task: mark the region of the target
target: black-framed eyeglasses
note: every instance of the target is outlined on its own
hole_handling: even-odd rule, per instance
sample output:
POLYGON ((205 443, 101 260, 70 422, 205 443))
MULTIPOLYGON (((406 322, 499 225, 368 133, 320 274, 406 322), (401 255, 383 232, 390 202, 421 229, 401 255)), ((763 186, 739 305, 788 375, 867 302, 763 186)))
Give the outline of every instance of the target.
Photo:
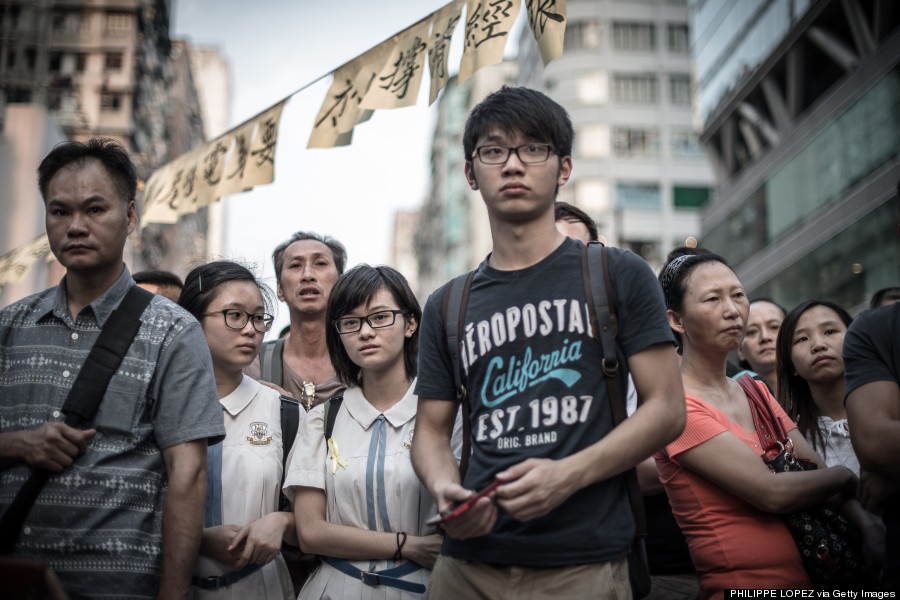
POLYGON ((220 314, 223 316, 225 324, 228 328, 236 330, 243 330, 249 321, 257 332, 264 333, 269 331, 274 321, 274 316, 266 313, 252 313, 238 309, 224 309, 222 310, 203 314, 202 316, 212 316, 220 314))
POLYGON ((490 165, 498 165, 505 164, 508 160, 511 154, 515 153, 519 160, 524 164, 537 164, 547 161, 554 147, 550 144, 537 144, 534 143, 522 145, 517 147, 507 147, 496 145, 487 145, 476 148, 473 157, 477 156, 482 163, 490 165))
POLYGON ((360 331, 364 322, 368 323, 371 328, 375 329, 388 327, 394 324, 397 315, 407 315, 411 312, 405 309, 392 309, 378 311, 362 317, 346 317, 334 320, 333 323, 339 334, 348 334, 360 331))

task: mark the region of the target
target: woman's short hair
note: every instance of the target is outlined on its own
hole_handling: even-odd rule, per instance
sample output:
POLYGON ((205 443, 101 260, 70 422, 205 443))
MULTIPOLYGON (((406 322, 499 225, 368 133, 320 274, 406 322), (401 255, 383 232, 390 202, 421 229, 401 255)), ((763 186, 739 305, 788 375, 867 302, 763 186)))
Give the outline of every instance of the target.
POLYGON ((326 340, 331 360, 340 381, 346 385, 359 385, 361 381, 361 368, 350 360, 334 322, 353 310, 370 302, 380 290, 384 290, 390 293, 400 309, 408 310, 410 314, 404 318, 414 317, 417 325, 415 332, 404 341, 404 362, 407 378, 411 379, 417 375, 417 369, 419 328, 422 316, 421 308, 405 277, 394 268, 382 265, 374 267, 366 264, 360 264, 340 276, 332 289, 327 306, 327 327, 326 340))
POLYGON ((233 261, 222 260, 212 262, 198 266, 187 274, 178 304, 187 310, 199 321, 211 303, 218 295, 219 287, 225 283, 235 281, 244 281, 253 283, 261 292, 266 312, 271 313, 273 304, 273 297, 271 289, 257 278, 252 271, 245 266, 233 261))

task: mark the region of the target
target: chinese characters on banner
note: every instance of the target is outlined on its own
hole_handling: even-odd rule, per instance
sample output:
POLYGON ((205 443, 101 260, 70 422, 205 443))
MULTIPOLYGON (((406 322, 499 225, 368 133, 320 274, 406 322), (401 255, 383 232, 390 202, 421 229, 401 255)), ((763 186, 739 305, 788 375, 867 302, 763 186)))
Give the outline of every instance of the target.
POLYGON ((373 81, 368 92, 362 100, 361 107, 367 109, 386 109, 410 106, 416 103, 421 82, 425 67, 425 61, 427 54, 428 29, 429 21, 425 20, 395 36, 395 43, 389 58, 373 81))
POLYGON ((520 8, 520 0, 468 0, 465 20, 463 52, 457 79, 461 83, 465 81, 481 68, 502 62, 505 46, 520 8))
POLYGON ((529 26, 538 44, 542 59, 545 66, 550 62, 562 55, 565 29, 566 25, 566 0, 525 0, 529 26))
POLYGON ((151 223, 176 223, 181 215, 193 213, 227 195, 245 191, 257 185, 271 183, 274 179, 274 162, 281 112, 287 100, 283 100, 249 122, 219 138, 178 158, 155 171, 148 181, 144 193, 144 209, 141 220, 142 226, 151 223))
POLYGON ((372 49, 343 66, 336 71, 330 88, 316 118, 307 148, 322 148, 348 145, 352 138, 352 130, 355 125, 366 120, 371 113, 360 106, 363 99, 394 50, 397 40, 393 38, 372 49))
POLYGON ((455 0, 434 13, 430 23, 430 31, 428 47, 428 62, 431 81, 429 105, 435 101, 439 92, 446 84, 449 79, 449 71, 448 66, 450 45, 452 36, 460 19, 464 0, 455 0))
POLYGON ((20 281, 34 262, 48 255, 50 248, 47 234, 42 234, 30 242, 0 257, 0 294, 6 285, 20 281))

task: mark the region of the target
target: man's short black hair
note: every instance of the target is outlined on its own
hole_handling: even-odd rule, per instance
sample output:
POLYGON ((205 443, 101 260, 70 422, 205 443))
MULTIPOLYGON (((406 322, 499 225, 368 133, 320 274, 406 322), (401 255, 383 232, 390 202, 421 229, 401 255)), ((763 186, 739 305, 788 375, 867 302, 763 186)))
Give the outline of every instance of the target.
POLYGON ((555 206, 555 221, 575 219, 584 224, 587 228, 589 232, 590 241, 599 241, 599 233, 596 224, 585 211, 569 203, 562 201, 556 201, 555 206))
POLYGON ((137 184, 137 171, 124 147, 116 141, 105 138, 92 138, 85 142, 71 141, 63 142, 54 147, 51 151, 41 162, 38 168, 38 183, 40 192, 45 203, 48 201, 47 195, 49 184, 58 171, 71 164, 81 167, 88 160, 95 159, 102 163, 109 174, 118 193, 126 205, 135 200, 137 184))
POLYGON ((174 286, 179 288, 183 288, 183 282, 179 276, 169 271, 159 270, 145 270, 134 273, 132 277, 137 284, 143 283, 157 285, 165 285, 174 286))
POLYGON ((887 299, 893 300, 899 296, 900 296, 900 286, 894 286, 890 287, 884 288, 875 292, 871 298, 870 303, 870 308, 877 308, 883 306, 883 302, 887 299))
POLYGON ((471 161, 479 138, 496 128, 507 134, 518 133, 535 141, 552 144, 554 152, 560 156, 571 156, 574 135, 571 121, 565 109, 556 102, 541 92, 523 87, 504 86, 499 90, 489 95, 472 110, 466 122, 463 138, 465 161, 471 161))
POLYGON ((326 235, 324 236, 313 232, 303 231, 297 231, 289 238, 276 247, 272 255, 275 273, 276 281, 280 285, 281 272, 284 264, 284 253, 289 246, 297 241, 308 240, 317 241, 325 245, 331 250, 336 268, 339 275, 343 273, 346 267, 347 255, 346 249, 343 244, 334 238, 326 235))

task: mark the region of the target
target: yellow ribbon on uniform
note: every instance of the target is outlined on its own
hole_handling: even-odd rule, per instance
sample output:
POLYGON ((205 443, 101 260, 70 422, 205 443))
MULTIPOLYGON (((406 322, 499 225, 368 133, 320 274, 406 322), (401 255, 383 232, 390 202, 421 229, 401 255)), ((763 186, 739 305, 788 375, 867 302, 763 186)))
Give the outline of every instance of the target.
POLYGON ((337 441, 333 438, 328 438, 327 444, 329 452, 329 456, 332 461, 332 473, 335 474, 338 468, 338 466, 346 468, 348 464, 345 460, 341 458, 337 441))

